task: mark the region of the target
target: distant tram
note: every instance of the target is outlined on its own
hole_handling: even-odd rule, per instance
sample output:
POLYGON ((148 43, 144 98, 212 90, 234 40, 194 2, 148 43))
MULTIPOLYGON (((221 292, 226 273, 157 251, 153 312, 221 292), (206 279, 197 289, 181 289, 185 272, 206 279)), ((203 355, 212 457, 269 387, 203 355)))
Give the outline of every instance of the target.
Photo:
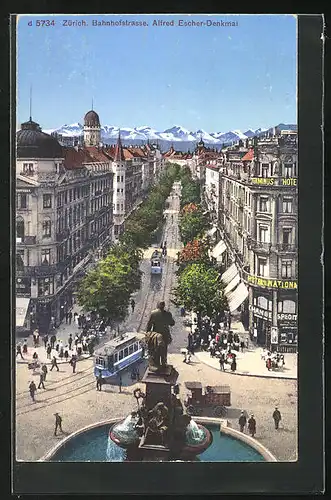
POLYGON ((161 274, 162 272, 162 254, 161 250, 154 250, 154 251, 151 257, 151 274, 161 274))
POLYGON ((100 370, 101 372, 102 378, 107 379, 117 374, 122 370, 128 367, 132 364, 143 358, 144 354, 143 342, 139 340, 137 334, 131 332, 115 338, 106 343, 104 346, 96 350, 94 354, 94 375, 98 377, 100 370))

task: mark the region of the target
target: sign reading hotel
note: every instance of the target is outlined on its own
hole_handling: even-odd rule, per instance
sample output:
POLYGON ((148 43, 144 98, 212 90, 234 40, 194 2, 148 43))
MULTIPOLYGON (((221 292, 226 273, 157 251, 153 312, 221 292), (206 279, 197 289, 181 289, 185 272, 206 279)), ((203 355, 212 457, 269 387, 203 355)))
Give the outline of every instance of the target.
POLYGON ((297 283, 297 281, 292 281, 278 280, 267 278, 263 278, 251 275, 247 275, 247 281, 251 284, 269 288, 290 289, 296 289, 298 288, 297 283))
MULTIPOLYGON (((251 181, 253 184, 262 185, 275 185, 275 178, 251 177, 251 181)), ((297 186, 297 179, 295 178, 282 178, 278 184, 278 185, 289 186, 297 186)))

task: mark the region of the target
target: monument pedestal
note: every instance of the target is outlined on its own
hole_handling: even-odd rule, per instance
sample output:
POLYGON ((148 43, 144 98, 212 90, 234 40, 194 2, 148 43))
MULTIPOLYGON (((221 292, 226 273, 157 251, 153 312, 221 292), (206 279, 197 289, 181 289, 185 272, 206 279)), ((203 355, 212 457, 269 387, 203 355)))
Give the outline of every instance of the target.
POLYGON ((145 392, 146 396, 146 400, 145 402, 147 410, 151 410, 155 405, 161 401, 169 408, 171 407, 171 388, 176 385, 179 374, 171 365, 167 365, 167 370, 161 373, 151 372, 148 367, 141 381, 145 383, 146 388, 145 392))

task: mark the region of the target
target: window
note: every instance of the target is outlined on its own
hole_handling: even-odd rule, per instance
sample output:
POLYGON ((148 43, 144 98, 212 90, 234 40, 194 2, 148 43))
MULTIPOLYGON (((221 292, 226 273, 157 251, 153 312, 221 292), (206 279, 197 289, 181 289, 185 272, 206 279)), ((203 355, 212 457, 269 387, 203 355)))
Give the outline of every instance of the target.
POLYGON ((289 178, 293 176, 293 164, 284 164, 284 177, 289 178))
POLYGON ((292 300, 286 300, 278 302, 278 313, 291 314, 296 314, 296 302, 292 300))
POLYGON ((292 260, 282 260, 281 267, 281 274, 282 278, 292 278, 292 260))
POLYGON ((43 249, 41 252, 42 261, 42 265, 49 265, 50 263, 50 249, 43 249))
POLYGON ((128 352, 129 354, 128 348, 127 346, 124 350, 124 356, 125 358, 128 357, 128 352))
POLYGON ((293 199, 291 198, 285 198, 284 196, 283 201, 283 213, 292 213, 292 207, 293 199))
POLYGON ((17 193, 16 203, 17 201, 17 208, 20 209, 26 209, 27 207, 27 194, 23 193, 19 193, 18 195, 17 193))
POLYGON ((268 210, 268 197, 265 197, 261 196, 260 198, 259 211, 263 212, 267 212, 268 210))
POLYGON ((19 270, 23 270, 24 266, 24 250, 16 250, 16 269, 19 270))
POLYGON ((105 368, 105 361, 103 357, 97 357, 96 360, 96 366, 102 366, 100 367, 105 368))
POLYGON ((73 195, 72 190, 71 188, 69 191, 69 202, 72 202, 73 195))
POLYGON ((288 245, 292 243, 292 228, 283 228, 282 238, 283 242, 284 245, 288 245))
POLYGON ((261 173, 263 178, 269 177, 268 176, 269 164, 262 164, 261 173))
POLYGON ((124 176, 121 176, 121 182, 124 182, 124 176))
POLYGON ((38 281, 38 296, 43 296, 52 295, 53 293, 53 283, 50 278, 40 278, 38 281))
POLYGON ((122 350, 120 351, 119 352, 119 361, 123 359, 123 350, 122 350))
POLYGON ((133 352, 133 345, 132 343, 129 347, 129 354, 130 356, 133 352))
POLYGON ((117 178, 117 182, 120 182, 120 176, 118 174, 117 178))
POLYGON ((44 194, 43 197, 43 208, 52 208, 52 195, 50 194, 44 194))
POLYGON ((123 187, 120 192, 123 193, 123 187))
POLYGON ((120 209, 120 205, 118 202, 116 206, 117 211, 121 210, 120 209))
POLYGON ((117 192, 118 193, 120 193, 120 189, 118 187, 117 192))
POLYGON ((24 220, 22 217, 18 217, 16 221, 16 237, 20 239, 21 239, 22 243, 24 239, 24 220))
POLYGON ((257 298, 257 306, 263 309, 267 310, 268 308, 268 301, 265 297, 261 296, 257 298))
POLYGON ((43 231, 42 237, 44 238, 48 238, 51 237, 51 220, 48 218, 43 221, 43 227, 42 225, 43 231))
POLYGON ((264 277, 266 274, 267 260, 263 258, 258 258, 258 276, 264 277))
POLYGON ((28 174, 33 174, 34 172, 34 168, 32 167, 34 167, 33 163, 23 163, 23 173, 28 174))
POLYGON ((139 349, 139 343, 137 342, 135 342, 134 347, 134 351, 138 351, 139 349))
POLYGON ((268 235, 269 237, 268 230, 269 228, 266 226, 259 226, 259 241, 265 243, 269 243, 269 240, 268 235))
POLYGON ((114 363, 118 362, 118 353, 114 353, 114 363))
POLYGON ((64 193, 64 204, 67 204, 68 200, 68 193, 66 190, 64 193))

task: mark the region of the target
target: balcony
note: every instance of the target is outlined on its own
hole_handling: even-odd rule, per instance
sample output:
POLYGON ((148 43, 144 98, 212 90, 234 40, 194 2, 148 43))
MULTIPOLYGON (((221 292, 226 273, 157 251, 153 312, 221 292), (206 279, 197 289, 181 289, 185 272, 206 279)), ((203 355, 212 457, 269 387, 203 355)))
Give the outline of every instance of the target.
POLYGON ((262 242, 254 240, 251 240, 251 248, 255 251, 262 251, 266 253, 270 253, 271 248, 272 244, 269 242, 262 242))
POLYGON ((277 250, 280 252, 289 252, 296 253, 297 251, 297 245, 295 244, 284 243, 281 243, 277 244, 277 250))
POLYGON ((56 240, 57 242, 61 242, 69 237, 70 233, 69 229, 64 229, 64 230, 56 234, 56 240))
POLYGON ((25 236, 22 238, 16 238, 16 244, 21 245, 35 245, 36 243, 36 236, 25 236))

